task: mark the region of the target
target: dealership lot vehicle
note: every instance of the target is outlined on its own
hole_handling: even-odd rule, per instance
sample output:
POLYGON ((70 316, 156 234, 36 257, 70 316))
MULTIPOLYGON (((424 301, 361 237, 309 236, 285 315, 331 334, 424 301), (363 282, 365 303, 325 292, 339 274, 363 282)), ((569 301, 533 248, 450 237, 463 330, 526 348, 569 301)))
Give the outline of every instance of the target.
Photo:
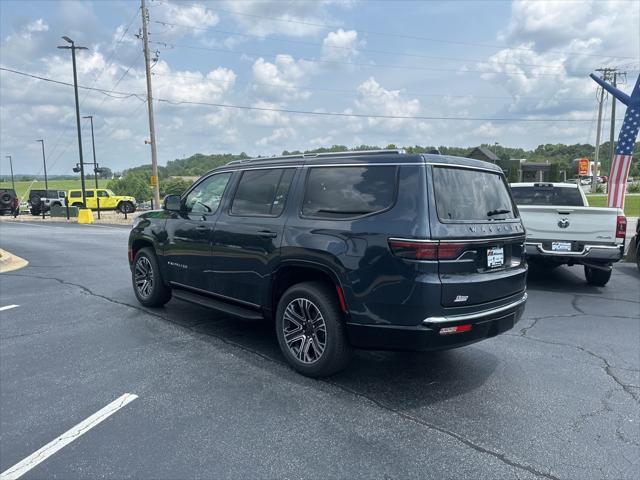
POLYGON ((603 286, 610 280, 612 264, 620 260, 624 254, 624 246, 626 231, 626 218, 622 209, 616 208, 589 207, 586 196, 578 186, 564 183, 513 183, 511 188, 527 231, 526 251, 529 261, 543 267, 553 268, 563 264, 572 265, 583 265, 587 283, 603 286))
MULTIPOLYGON (((135 212, 137 205, 136 199, 131 196, 125 196, 117 195, 112 191, 108 189, 86 189, 86 208, 93 209, 98 209, 98 203, 101 210, 116 210, 122 213, 131 213, 135 212)), ((83 206, 82 197, 82 190, 69 190, 68 195, 69 201, 69 205, 79 207, 83 206)))
POLYGON ((43 212, 49 212, 53 206, 65 206, 66 192, 62 190, 55 190, 33 189, 28 192, 28 207, 31 214, 35 216, 39 215, 43 212))
POLYGON ((584 283, 581 273, 563 266, 548 272, 529 272, 527 309, 515 329, 469 347, 439 352, 403 352, 355 351, 349 369, 326 380, 310 380, 287 368, 271 326, 266 322, 236 319, 190 303, 171 301, 162 310, 141 307, 129 285, 130 271, 125 257, 128 228, 89 225, 3 222, 1 247, 30 261, 29 267, 0 276, 0 306, 20 305, 0 315, 0 472, 4 472, 127 392, 139 397, 37 466, 22 478, 288 478, 302 475, 309 478, 461 478, 635 480, 640 473, 639 357, 637 348, 640 274, 633 263, 616 263, 609 286, 604 289, 584 283), (56 256, 42 246, 42 237, 56 241, 56 256), (101 276, 86 266, 100 265, 101 276))
POLYGON ((14 189, 4 188, 0 190, 0 215, 13 215, 15 218, 19 213, 19 200, 14 189))
POLYGON ((525 288, 524 231, 501 170, 492 164, 463 158, 434 155, 407 155, 402 150, 290 156, 234 162, 208 173, 182 196, 167 196, 163 210, 142 214, 133 226, 128 244, 134 291, 143 306, 163 306, 173 296, 246 318, 275 320, 277 334, 285 358, 297 371, 310 376, 328 376, 347 366, 351 347, 405 350, 429 350, 453 348, 489 338, 512 328, 522 314, 526 298, 525 288))

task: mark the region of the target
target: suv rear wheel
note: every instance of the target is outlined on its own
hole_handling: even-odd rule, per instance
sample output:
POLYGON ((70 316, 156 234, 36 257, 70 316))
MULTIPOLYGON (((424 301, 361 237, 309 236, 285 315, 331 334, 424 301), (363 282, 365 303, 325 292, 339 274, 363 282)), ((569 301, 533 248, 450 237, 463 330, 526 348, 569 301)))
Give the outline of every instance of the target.
POLYGON ((148 248, 142 248, 136 253, 132 270, 132 281, 136 297, 141 304, 147 307, 160 307, 167 303, 171 298, 171 290, 164 282, 162 278, 157 260, 152 250, 148 248))
POLYGON ((607 270, 596 268, 585 265, 584 270, 586 279, 589 284, 597 286, 605 286, 610 279, 612 271, 611 267, 607 270))
POLYGON ((347 339, 343 317, 335 293, 322 282, 306 282, 290 287, 279 300, 276 318, 277 335, 280 347, 289 364, 300 373, 312 377, 324 377, 334 374, 346 367, 350 358, 351 348, 347 339))

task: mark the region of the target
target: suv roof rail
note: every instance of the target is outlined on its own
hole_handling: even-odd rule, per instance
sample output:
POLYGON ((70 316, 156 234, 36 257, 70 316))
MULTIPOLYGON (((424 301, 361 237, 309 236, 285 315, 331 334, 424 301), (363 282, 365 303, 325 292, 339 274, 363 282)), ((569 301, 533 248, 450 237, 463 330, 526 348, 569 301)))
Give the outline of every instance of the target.
POLYGON ((327 157, 344 156, 356 156, 377 155, 400 154, 406 154, 405 149, 381 149, 377 150, 360 150, 331 152, 311 153, 304 153, 289 155, 266 157, 257 157, 239 160, 235 160, 228 163, 227 165, 231 165, 254 161, 265 160, 275 160, 286 159, 327 157))

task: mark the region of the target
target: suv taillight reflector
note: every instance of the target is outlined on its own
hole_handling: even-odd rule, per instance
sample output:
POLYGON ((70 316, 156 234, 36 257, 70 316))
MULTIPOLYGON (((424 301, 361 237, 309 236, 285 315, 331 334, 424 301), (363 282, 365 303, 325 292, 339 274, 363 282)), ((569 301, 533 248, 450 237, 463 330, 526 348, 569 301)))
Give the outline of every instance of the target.
POLYGON ((462 243, 441 243, 437 241, 430 242, 407 240, 389 239, 389 245, 394 255, 407 259, 418 260, 450 260, 458 258, 461 253, 465 249, 466 245, 462 243))
POLYGON ((626 235, 627 223, 626 217, 621 215, 617 216, 616 233, 616 238, 620 238, 624 239, 626 235))
POLYGON ((471 330, 473 325, 469 324, 464 324, 462 325, 461 325, 450 327, 441 328, 439 332, 440 335, 445 335, 459 333, 467 332, 471 330))

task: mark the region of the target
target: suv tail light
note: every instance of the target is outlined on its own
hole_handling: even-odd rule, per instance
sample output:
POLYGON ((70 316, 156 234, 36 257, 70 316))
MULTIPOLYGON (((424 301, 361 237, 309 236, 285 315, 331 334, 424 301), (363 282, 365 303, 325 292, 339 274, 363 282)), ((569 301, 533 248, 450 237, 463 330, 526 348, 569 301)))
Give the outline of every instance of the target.
POLYGON ((626 217, 622 215, 617 216, 616 233, 616 238, 620 238, 624 239, 626 235, 627 223, 626 217))
POLYGON ((439 241, 425 241, 411 240, 389 239, 389 246, 394 255, 404 258, 414 260, 452 260, 457 258, 467 246, 462 243, 442 243, 439 241))

